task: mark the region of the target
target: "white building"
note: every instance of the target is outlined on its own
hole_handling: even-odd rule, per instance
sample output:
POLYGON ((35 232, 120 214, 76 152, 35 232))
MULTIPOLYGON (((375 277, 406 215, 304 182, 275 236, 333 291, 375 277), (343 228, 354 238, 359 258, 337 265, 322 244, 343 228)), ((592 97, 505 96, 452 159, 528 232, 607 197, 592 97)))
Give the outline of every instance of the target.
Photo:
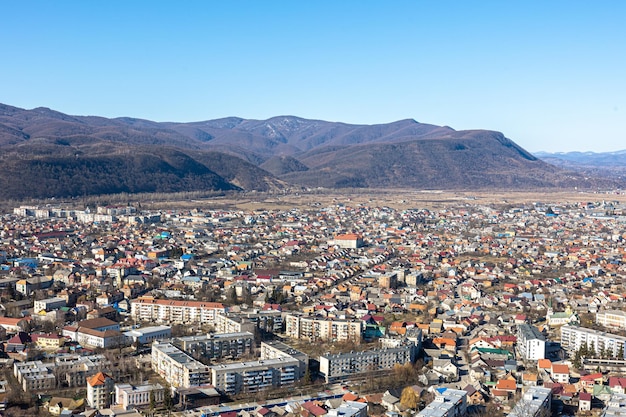
POLYGON ((172 388, 186 388, 211 383, 211 369, 188 355, 170 343, 164 343, 154 342, 152 345, 151 357, 152 361, 152 369, 168 382, 172 388))
POLYGON ((156 299, 149 297, 143 297, 131 301, 131 318, 136 321, 150 322, 168 324, 175 324, 194 325, 201 324, 214 325, 217 314, 223 314, 227 311, 222 303, 194 301, 185 301, 162 299, 156 299))
POLYGON ((141 385, 121 384, 115 384, 115 402, 126 410, 136 407, 140 407, 149 406, 150 402, 150 393, 152 392, 154 396, 154 400, 156 404, 163 403, 165 391, 163 386, 157 383, 154 384, 146 383, 141 385))
POLYGON ((621 359, 625 357, 624 352, 624 346, 626 342, 626 337, 620 336, 592 329, 575 326, 563 326, 561 329, 561 344, 563 348, 569 352, 574 352, 578 350, 584 345, 598 353, 603 350, 613 357, 621 359))
POLYGON ((50 311, 58 309, 66 306, 68 304, 64 298, 57 297, 53 297, 55 298, 51 298, 40 300, 34 301, 34 313, 38 313, 42 311, 50 311))
POLYGON ((435 391, 436 395, 434 400, 416 415, 419 417, 465 417, 467 414, 467 392, 463 390, 449 389, 444 389, 443 391, 437 390, 435 391))
POLYGON ((345 320, 334 318, 326 318, 314 316, 303 316, 299 314, 287 314, 285 317, 286 328, 285 335, 292 338, 307 340, 313 342, 317 340, 324 340, 333 342, 342 341, 349 341, 355 343, 360 343, 364 327, 363 320, 345 320))
POLYGON ((550 388, 538 387, 529 387, 522 397, 516 404, 511 412, 508 416, 511 417, 530 417, 547 416, 551 415, 551 407, 552 391, 550 388))
POLYGON ((112 403, 114 391, 114 382, 112 378, 106 374, 99 372, 87 380, 87 401, 90 407, 97 409, 109 408, 112 403))
POLYGON ((626 312, 618 310, 606 310, 596 313, 596 323, 605 327, 610 328, 615 328, 622 329, 626 328, 626 312))
POLYGON ((623 416, 626 412, 626 394, 614 393, 616 394, 612 394, 609 400, 606 404, 606 406, 601 415, 601 417, 618 417, 623 416))
POLYGON ((249 392, 253 392, 274 387, 282 387, 290 385, 296 382, 299 365, 299 360, 292 358, 279 358, 273 359, 216 365, 211 368, 212 379, 212 384, 216 389, 229 394, 235 394, 244 391, 249 392))
POLYGON ((518 325, 518 335, 517 348, 522 358, 526 360, 532 360, 545 359, 546 349, 546 343, 545 336, 535 327, 526 323, 518 325))
POLYGON ((221 359, 226 358, 235 359, 245 355, 251 355, 255 346, 254 335, 249 332, 242 332, 240 333, 219 333, 182 337, 173 339, 172 343, 183 351, 191 353, 193 356, 200 355, 203 357, 213 359, 221 359))
POLYGON ((392 369, 396 364, 400 365, 413 362, 415 353, 415 345, 412 343, 406 343, 405 345, 393 348, 375 349, 365 351, 344 353, 330 354, 320 356, 319 361, 319 373, 324 376, 327 383, 338 381, 363 373, 392 369))
POLYGON ((153 326, 136 329, 131 330, 124 333, 124 336, 128 339, 132 341, 132 343, 149 344, 156 340, 162 340, 167 339, 171 337, 171 327, 163 325, 158 326, 153 326))
POLYGON ((292 358, 298 360, 299 364, 297 373, 296 374, 297 379, 303 378, 309 365, 309 358, 307 354, 279 341, 269 341, 267 342, 261 342, 260 351, 261 349, 260 358, 262 360, 284 358, 292 358))

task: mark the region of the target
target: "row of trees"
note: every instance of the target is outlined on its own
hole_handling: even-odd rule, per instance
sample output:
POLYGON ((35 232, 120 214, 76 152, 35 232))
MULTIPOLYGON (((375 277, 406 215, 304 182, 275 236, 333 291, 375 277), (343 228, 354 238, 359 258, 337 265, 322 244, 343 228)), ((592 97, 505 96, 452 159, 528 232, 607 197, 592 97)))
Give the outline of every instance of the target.
POLYGON ((616 354, 611 350, 607 349, 602 345, 597 352, 594 344, 588 345, 585 341, 574 354, 573 365, 577 368, 581 368, 583 364, 583 359, 586 358, 603 359, 620 358, 624 358, 624 345, 620 346, 616 354))

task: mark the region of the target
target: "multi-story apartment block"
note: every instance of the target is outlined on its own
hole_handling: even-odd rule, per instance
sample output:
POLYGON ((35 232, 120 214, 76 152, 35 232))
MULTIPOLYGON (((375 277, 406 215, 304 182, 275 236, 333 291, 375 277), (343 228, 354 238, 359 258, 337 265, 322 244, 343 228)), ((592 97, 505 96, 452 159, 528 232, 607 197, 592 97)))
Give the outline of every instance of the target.
POLYGON ((509 415, 509 417, 537 417, 551 414, 551 407, 552 391, 550 388, 538 387, 529 387, 524 394, 522 398, 518 401, 509 415))
POLYGON ((245 332, 254 333, 256 327, 255 323, 245 319, 237 314, 217 314, 214 325, 215 331, 217 333, 238 333, 245 332))
POLYGON ((56 385, 56 379, 49 364, 44 364, 40 361, 30 361, 28 362, 14 362, 14 375, 24 391, 41 391, 53 389, 56 385))
POLYGON ((416 415, 419 417, 463 417, 467 415, 467 392, 463 390, 449 389, 442 390, 435 390, 436 394, 435 399, 416 415))
POLYGON ((255 345, 253 333, 247 332, 241 332, 239 333, 223 333, 209 334, 176 338, 172 340, 172 343, 179 348, 194 357, 200 356, 211 359, 222 359, 227 358, 232 359, 236 359, 246 355, 251 355, 255 345))
POLYGON ((544 335, 535 327, 526 323, 518 325, 518 335, 517 348, 522 358, 526 360, 532 360, 545 359, 546 349, 546 340, 544 335))
POLYGON ((626 312, 618 310, 604 310, 596 313, 596 323, 605 327, 610 328, 615 328, 622 329, 626 328, 626 312))
POLYGON ((161 299, 155 299, 151 297, 142 297, 131 301, 131 318, 136 321, 149 322, 168 324, 174 324, 195 325, 200 324, 215 325, 215 320, 217 315, 226 313, 226 309, 222 303, 194 301, 184 301, 161 299))
POLYGON ((89 406, 97 410, 107 408, 112 404, 113 399, 114 381, 110 376, 101 372, 99 372, 87 380, 87 401, 89 406))
POLYGON ((600 331, 576 326, 563 326, 561 329, 561 346, 570 353, 579 350, 582 346, 586 345, 589 349, 593 349, 597 354, 603 351, 607 352, 611 357, 625 358, 624 352, 624 348, 626 341, 626 337, 621 336, 600 331))
POLYGON ((306 371, 309 365, 309 356, 303 352, 299 351, 284 343, 277 341, 269 341, 267 342, 262 342, 260 348, 261 352, 260 359, 262 360, 284 358, 292 358, 298 360, 299 363, 296 375, 298 380, 304 377, 306 371))
POLYGON ((375 372, 392 369, 397 364, 402 365, 406 363, 411 363, 415 354, 414 350, 416 346, 412 343, 407 343, 401 346, 392 348, 374 349, 365 351, 344 353, 330 354, 320 356, 319 373, 323 375, 327 383, 344 380, 359 374, 370 372, 375 372))
POLYGON ((70 387, 84 387, 88 378, 103 370, 111 367, 110 361, 103 355, 97 355, 84 356, 74 355, 60 355, 55 357, 53 366, 54 372, 58 377, 60 382, 70 387))
POLYGON ((163 403, 165 391, 164 387, 157 383, 153 384, 145 383, 140 385, 120 384, 115 384, 115 400, 116 404, 120 405, 123 409, 127 410, 134 407, 145 407, 150 405, 150 393, 152 392, 154 396, 154 400, 155 404, 163 403))
POLYGON ((211 368, 213 386, 220 391, 230 394, 235 394, 241 392, 253 392, 274 387, 281 387, 293 384, 297 379, 297 374, 299 366, 299 360, 292 358, 278 358, 274 359, 216 365, 211 368))
POLYGON ((297 339, 302 339, 310 341, 322 340, 334 342, 341 341, 347 341, 355 343, 360 343, 364 326, 362 320, 348 320, 310 316, 305 316, 297 314, 287 314, 285 317, 286 328, 285 332, 286 336, 297 339))
POLYGON ((200 362, 194 359, 170 343, 164 343, 154 342, 152 346, 151 356, 152 362, 152 369, 168 382, 174 388, 186 388, 211 383, 211 369, 200 362))

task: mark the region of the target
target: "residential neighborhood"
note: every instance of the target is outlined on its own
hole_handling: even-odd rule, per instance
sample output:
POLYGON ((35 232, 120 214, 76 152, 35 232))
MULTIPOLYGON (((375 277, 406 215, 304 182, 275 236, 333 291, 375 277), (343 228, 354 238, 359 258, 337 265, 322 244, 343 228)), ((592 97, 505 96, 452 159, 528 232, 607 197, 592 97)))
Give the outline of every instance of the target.
POLYGON ((66 416, 129 416, 148 415, 280 417, 289 416, 410 416, 457 417, 487 413, 504 416, 618 415, 626 410, 626 309, 626 208, 617 202, 604 201, 477 205, 470 202, 438 208, 399 209, 349 202, 277 210, 203 209, 142 210, 131 206, 105 206, 78 210, 59 206, 20 206, 2 217, 0 236, 0 325, 2 377, 0 384, 0 414, 29 416, 34 412, 66 416))

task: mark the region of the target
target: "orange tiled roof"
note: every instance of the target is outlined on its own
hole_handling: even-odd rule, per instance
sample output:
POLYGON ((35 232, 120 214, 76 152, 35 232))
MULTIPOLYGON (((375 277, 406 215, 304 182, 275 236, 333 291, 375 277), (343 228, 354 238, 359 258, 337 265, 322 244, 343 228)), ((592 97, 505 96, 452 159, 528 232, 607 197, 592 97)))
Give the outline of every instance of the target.
POLYGON ((88 377, 87 383, 91 386, 93 387, 106 384, 105 383, 107 378, 111 378, 109 376, 101 372, 99 372, 93 376, 89 378, 88 377))

